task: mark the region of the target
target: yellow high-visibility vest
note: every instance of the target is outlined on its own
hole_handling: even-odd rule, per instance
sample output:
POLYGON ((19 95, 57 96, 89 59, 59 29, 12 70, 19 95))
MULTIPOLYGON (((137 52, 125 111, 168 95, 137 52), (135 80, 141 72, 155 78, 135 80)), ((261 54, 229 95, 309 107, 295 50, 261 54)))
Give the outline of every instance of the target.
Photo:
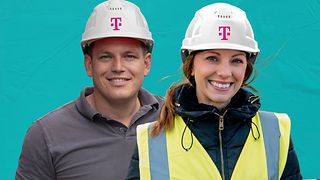
MULTIPOLYGON (((164 131, 155 137, 150 137, 150 130, 153 124, 153 122, 137 126, 137 138, 139 158, 139 162, 140 176, 141 180, 206 180, 221 180, 222 177, 214 163, 208 154, 196 138, 197 137, 193 137, 193 143, 192 147, 188 152, 181 147, 181 139, 183 131, 186 125, 181 117, 176 115, 173 129, 169 131, 164 131)), ((288 152, 290 137, 290 120, 286 113, 275 113, 260 111, 252 120, 257 126, 260 132, 260 138, 256 140, 249 134, 235 166, 231 178, 233 180, 253 179, 266 180, 275 180, 280 179, 286 163, 288 152)), ((191 139, 186 138, 185 144, 191 143, 191 139)), ((184 134, 192 133, 188 127, 184 134)))

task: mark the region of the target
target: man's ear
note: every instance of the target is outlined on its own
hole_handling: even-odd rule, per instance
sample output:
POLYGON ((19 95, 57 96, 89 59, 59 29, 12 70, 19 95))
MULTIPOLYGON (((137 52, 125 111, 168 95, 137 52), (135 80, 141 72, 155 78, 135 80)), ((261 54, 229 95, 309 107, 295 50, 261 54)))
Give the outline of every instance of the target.
POLYGON ((84 64, 86 71, 87 75, 90 77, 92 77, 92 68, 93 64, 91 56, 90 57, 87 53, 84 57, 84 64))
POLYGON ((151 53, 147 53, 145 56, 144 62, 145 60, 145 65, 144 76, 147 76, 150 70, 151 66, 152 57, 151 53))

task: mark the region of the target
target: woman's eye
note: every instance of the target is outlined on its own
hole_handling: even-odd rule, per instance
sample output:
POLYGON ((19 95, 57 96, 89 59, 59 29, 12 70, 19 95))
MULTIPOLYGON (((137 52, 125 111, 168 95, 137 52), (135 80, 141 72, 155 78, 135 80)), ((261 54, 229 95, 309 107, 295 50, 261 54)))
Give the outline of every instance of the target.
POLYGON ((206 59, 206 60, 214 62, 218 60, 215 56, 208 56, 206 59))
POLYGON ((235 63, 242 64, 244 61, 242 59, 236 58, 237 59, 233 59, 232 62, 235 63))

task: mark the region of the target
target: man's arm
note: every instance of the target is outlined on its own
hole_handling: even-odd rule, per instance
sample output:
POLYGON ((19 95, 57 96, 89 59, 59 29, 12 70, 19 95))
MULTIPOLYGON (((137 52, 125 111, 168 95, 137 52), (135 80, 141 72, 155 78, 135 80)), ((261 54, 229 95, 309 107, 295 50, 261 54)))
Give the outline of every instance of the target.
POLYGON ((49 151, 47 143, 45 133, 44 135, 43 129, 39 121, 36 121, 29 129, 25 137, 22 149, 20 156, 18 167, 16 173, 16 180, 52 180, 56 179, 55 176, 54 166, 53 165, 51 155, 49 151))

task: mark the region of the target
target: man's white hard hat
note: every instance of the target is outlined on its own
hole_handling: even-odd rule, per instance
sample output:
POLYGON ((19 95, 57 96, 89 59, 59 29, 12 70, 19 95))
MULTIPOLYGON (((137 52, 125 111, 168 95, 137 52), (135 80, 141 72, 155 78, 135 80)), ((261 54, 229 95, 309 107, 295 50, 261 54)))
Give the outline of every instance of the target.
POLYGON ((147 22, 145 18, 138 7, 134 4, 130 2, 123 0, 111 0, 103 2, 95 7, 87 22, 84 33, 82 35, 81 46, 84 54, 89 44, 97 40, 102 38, 115 37, 124 37, 135 38, 143 42, 147 47, 149 52, 151 52, 153 47, 153 41, 151 32, 149 30, 147 22))

